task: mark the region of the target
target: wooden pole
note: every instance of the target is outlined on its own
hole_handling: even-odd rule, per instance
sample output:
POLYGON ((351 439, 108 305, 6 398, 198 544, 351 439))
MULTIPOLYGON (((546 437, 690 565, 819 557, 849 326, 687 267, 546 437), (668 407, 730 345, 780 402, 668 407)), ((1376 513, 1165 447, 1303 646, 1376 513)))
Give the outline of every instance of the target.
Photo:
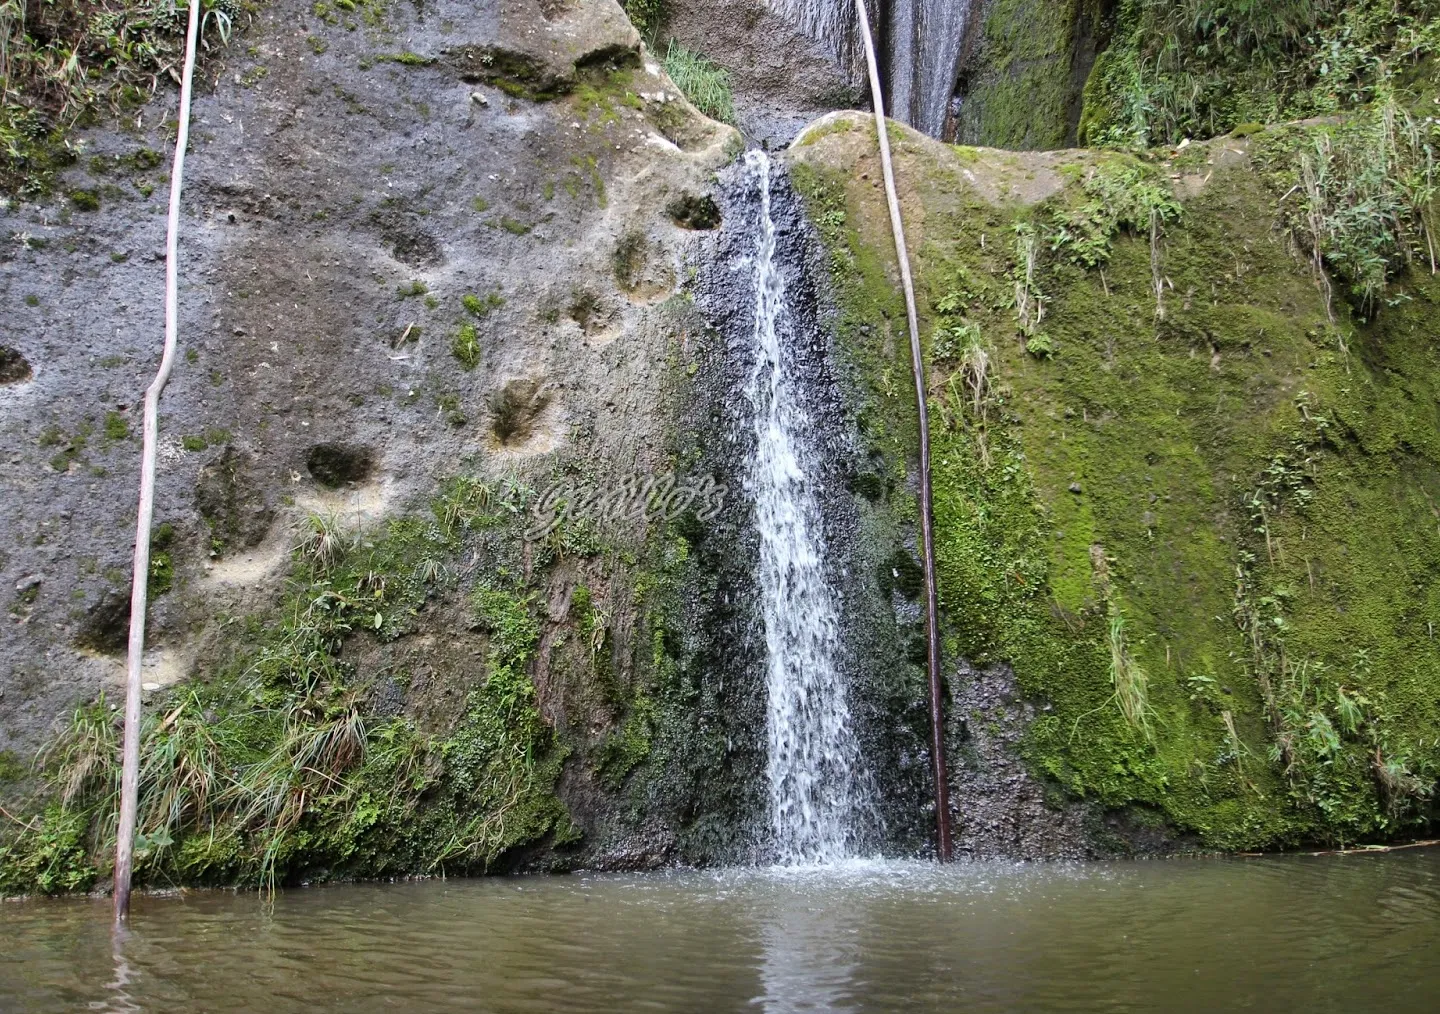
POLYGON ((920 512, 922 543, 922 563, 925 577, 927 660, 930 701, 932 774, 934 778, 938 861, 947 862, 951 860, 951 835, 939 647, 937 590, 935 573, 928 406, 915 296, 891 158, 882 91, 872 35, 864 0, 855 0, 865 52, 889 213, 905 299, 919 424, 920 462, 920 512))
POLYGON ((165 336, 161 364, 144 398, 141 474, 133 564, 124 725, 121 794, 114 873, 114 917, 118 924, 128 919, 138 801, 139 752, 141 725, 141 666, 144 649, 158 432, 158 400, 172 370, 178 341, 178 234, 184 160, 187 145, 194 69, 201 16, 201 0, 189 0, 187 44, 181 84, 180 110, 171 181, 167 235, 165 301, 165 336))

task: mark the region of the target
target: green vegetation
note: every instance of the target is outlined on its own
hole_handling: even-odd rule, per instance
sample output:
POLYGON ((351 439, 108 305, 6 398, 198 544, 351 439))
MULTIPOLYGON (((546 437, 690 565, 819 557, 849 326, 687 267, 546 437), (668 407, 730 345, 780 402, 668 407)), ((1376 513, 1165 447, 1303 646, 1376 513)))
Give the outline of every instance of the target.
POLYGON ((482 355, 481 347, 477 331, 473 323, 465 322, 460 325, 452 339, 451 350, 453 356, 466 371, 473 370, 480 362, 482 355))
POLYGON ((1218 0, 1121 0, 1116 12, 1114 37, 1096 64, 1085 91, 1085 107, 1080 129, 1082 143, 1141 147, 1178 141, 1184 137, 1212 137, 1246 124, 1277 122, 1356 109, 1400 87, 1427 98, 1435 92, 1433 55, 1440 43, 1440 29, 1433 0, 1245 0, 1237 3, 1218 0))
POLYGON ((181 436, 181 445, 184 450, 192 452, 199 452, 213 446, 220 446, 229 442, 231 438, 230 432, 221 428, 211 427, 198 434, 189 434, 181 436))
POLYGON ((622 7, 632 23, 643 38, 653 42, 668 13, 665 0, 622 0, 622 7))
MULTIPOLYGON (((57 172, 77 160, 78 149, 68 136, 76 124, 135 109, 153 94, 182 56, 188 7, 184 0, 104 0, 88 5, 69 0, 42 3, 2 0, 0 10, 0 190, 36 195, 50 192, 57 172)), ((207 4, 203 23, 208 48, 227 41, 238 7, 228 0, 207 4)), ((91 191, 78 191, 69 195, 81 210, 93 210, 99 203, 91 191)))
POLYGON ((396 53, 380 54, 374 58, 382 62, 389 62, 411 67, 427 66, 435 62, 435 58, 408 51, 404 51, 396 53))
POLYGON ((1440 190, 1434 151, 1440 139, 1440 127, 1430 118, 1418 122, 1388 98, 1339 123, 1324 123, 1283 128, 1257 141, 1261 157, 1273 171, 1273 185, 1282 196, 1281 209, 1299 247, 1309 255, 1316 280, 1330 301, 1332 275, 1344 284, 1343 294, 1363 318, 1376 313, 1390 281, 1415 262, 1436 271, 1435 199, 1440 190))
POLYGON ((969 83, 959 119, 958 136, 968 142, 1013 149, 1061 149, 1074 141, 1070 133, 1071 108, 1076 87, 1072 65, 1080 20, 1088 18, 1093 25, 1101 20, 1103 5, 1099 0, 1067 0, 1063 3, 1046 0, 995 0, 986 6, 987 16, 979 39, 982 47, 978 74, 969 83))
POLYGON ((166 594, 174 585, 174 562, 171 550, 175 540, 175 528, 170 522, 160 523, 152 532, 150 539, 150 561, 147 582, 150 597, 156 597, 166 594))
MULTIPOLYGON (((1440 286, 1429 270, 1426 165, 1398 113, 1390 136, 1382 106, 1353 120, 1251 136, 1251 159, 1217 157, 1226 140, 1191 148, 1170 168, 1119 157, 1084 158, 1059 192, 1034 205, 987 203, 962 171, 990 173, 999 192, 1025 168, 1000 161, 931 163, 899 146, 900 171, 925 209, 926 235, 915 256, 930 383, 937 553, 947 654, 982 665, 1006 662, 1039 710, 1023 749, 1031 769, 1070 797, 1148 813, 1216 848, 1255 848, 1406 836, 1432 817, 1434 780, 1440 773, 1440 651, 1432 636, 1440 605, 1428 575, 1440 572, 1440 545, 1431 504, 1440 493, 1440 415, 1434 407, 1440 352, 1432 321, 1440 286), (1312 244, 1275 242, 1276 213, 1303 239, 1300 153, 1316 152, 1323 132, 1331 150, 1323 242, 1383 251, 1385 287, 1378 297, 1329 302, 1315 282, 1312 244), (1164 178, 1189 168, 1203 184, 1187 188, 1183 211, 1164 178), (1369 199, 1393 209, 1360 223, 1343 215, 1369 199)), ((884 478, 872 491, 901 523, 915 514, 906 482, 915 435, 904 327, 880 197, 836 159, 850 141, 807 145, 793 176, 831 252, 843 353, 864 383, 858 418, 884 478)), ((1321 246, 1323 272, 1350 291, 1356 258, 1321 246)))
MULTIPOLYGON (((279 884, 297 879, 484 871, 521 844, 552 835, 555 841, 573 840, 576 834, 552 789, 565 753, 539 714, 528 670, 538 643, 537 603, 500 561, 517 540, 530 492, 513 484, 494 486, 464 476, 448 483, 428 510, 396 517, 376 532, 350 533, 328 518, 312 518, 296 547, 291 583, 284 602, 272 616, 247 621, 241 654, 204 679, 170 691, 146 709, 136 865, 139 882, 279 884), (416 717, 376 708, 398 679, 390 669, 357 668, 354 641, 380 647, 415 628, 428 602, 457 595, 471 599, 477 630, 487 646, 480 679, 468 678, 463 719, 423 731, 416 717), (467 593, 451 558, 487 557, 489 575, 467 593)), ((39 758, 47 789, 22 822, 0 830, 0 893, 84 889, 104 874, 113 847, 118 783, 118 712, 104 698, 76 710, 67 729, 39 758)), ((451 677, 465 678, 463 652, 451 677)))
POLYGON ((487 317, 494 311, 505 305, 505 299, 498 289, 489 292, 483 297, 468 293, 462 296, 462 307, 471 315, 479 319, 483 319, 487 317))
POLYGON ((665 72, 696 108, 710 118, 726 123, 734 123, 733 99, 728 73, 699 54, 689 50, 672 38, 667 47, 664 59, 665 72))
POLYGON ((105 417, 103 430, 106 440, 117 441, 128 439, 130 432, 129 424, 127 418, 119 412, 109 410, 105 417))

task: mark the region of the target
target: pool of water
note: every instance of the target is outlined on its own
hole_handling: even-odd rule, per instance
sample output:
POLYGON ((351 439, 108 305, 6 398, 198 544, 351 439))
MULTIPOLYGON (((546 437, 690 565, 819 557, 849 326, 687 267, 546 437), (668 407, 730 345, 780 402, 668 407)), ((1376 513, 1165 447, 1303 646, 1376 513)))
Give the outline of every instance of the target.
POLYGON ((0 902, 0 1011, 190 1011, 275 1013, 293 1011, 966 1011, 1432 1011, 1440 990, 1440 849, 1419 849, 1380 855, 1188 860, 1072 865, 856 863, 823 869, 688 871, 649 875, 584 875, 322 887, 281 892, 269 904, 255 894, 222 892, 136 897, 131 931, 112 940, 105 900, 0 902))

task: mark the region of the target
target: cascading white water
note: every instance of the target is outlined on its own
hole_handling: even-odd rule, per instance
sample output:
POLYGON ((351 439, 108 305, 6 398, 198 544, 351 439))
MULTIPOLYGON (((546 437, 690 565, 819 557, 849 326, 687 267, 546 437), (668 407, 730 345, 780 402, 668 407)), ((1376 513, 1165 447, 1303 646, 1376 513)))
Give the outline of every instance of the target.
POLYGON ((949 102, 954 91, 970 7, 966 0, 891 0, 887 30, 889 103, 891 115, 932 136, 940 136, 945 125, 949 102))
POLYGON ((768 6, 791 24, 796 26, 808 37, 822 44, 841 67, 848 73, 855 69, 857 59, 863 65, 858 34, 858 19, 855 9, 855 0, 768 0, 768 6))
MULTIPOLYGON (((932 136, 941 136, 956 81, 971 5, 969 0, 871 0, 872 20, 885 39, 876 39, 877 47, 883 43, 885 58, 884 75, 890 116, 932 136)), ((847 74, 854 69, 854 60, 864 64, 857 38, 858 24, 854 0, 767 0, 771 8, 810 37, 825 45, 847 74)))
POLYGON ((744 391, 752 411, 756 445, 748 473, 760 542, 758 578, 767 652, 767 710, 769 803, 778 859, 786 865, 836 861, 849 855, 855 819, 869 801, 862 798, 866 785, 837 658, 839 640, 836 598, 824 575, 824 546, 814 482, 805 472, 806 415, 785 367, 785 345, 798 337, 786 302, 786 281, 776 261, 776 227, 771 215, 771 162, 762 151, 750 151, 744 162, 758 190, 759 218, 753 264, 755 362, 744 391))

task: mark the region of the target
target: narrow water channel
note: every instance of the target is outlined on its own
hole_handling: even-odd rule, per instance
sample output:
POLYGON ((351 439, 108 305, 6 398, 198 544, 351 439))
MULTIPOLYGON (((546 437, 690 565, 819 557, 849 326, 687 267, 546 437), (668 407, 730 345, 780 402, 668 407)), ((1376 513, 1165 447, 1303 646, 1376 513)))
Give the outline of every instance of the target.
POLYGON ((1419 850, 1386 855, 1190 860, 1063 865, 853 863, 827 868, 516 878, 299 889, 280 893, 270 909, 255 893, 210 892, 136 899, 134 930, 112 951, 105 900, 40 900, 0 905, 0 1011, 196 1011, 271 1014, 293 1011, 849 1011, 1084 1012, 1173 1011, 1358 1012, 1431 1010, 1440 983, 1440 850, 1419 850))

